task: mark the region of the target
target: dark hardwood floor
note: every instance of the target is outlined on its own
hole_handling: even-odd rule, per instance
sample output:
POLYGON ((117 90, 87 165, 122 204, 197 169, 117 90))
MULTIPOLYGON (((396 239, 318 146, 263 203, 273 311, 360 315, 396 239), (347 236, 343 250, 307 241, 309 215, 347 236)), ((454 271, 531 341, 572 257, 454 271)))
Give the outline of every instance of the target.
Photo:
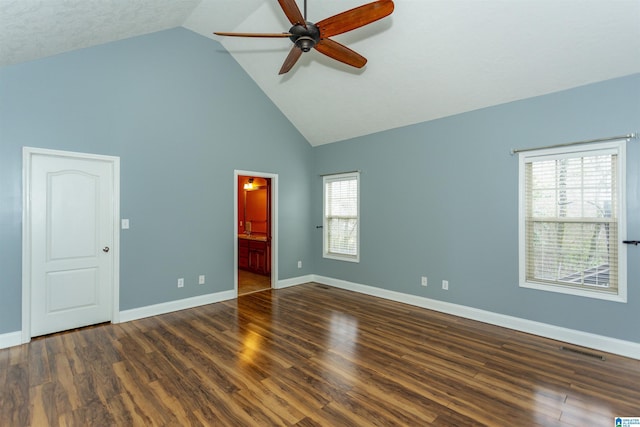
POLYGON ((31 344, 0 350, 0 426, 186 426, 190 425, 253 426, 366 426, 370 425, 443 426, 613 426, 613 416, 640 416, 640 361, 606 354, 606 361, 559 349, 562 343, 317 284, 308 284, 280 290, 259 292, 230 301, 115 325, 107 324, 34 339, 31 344))
POLYGON ((265 290, 271 288, 270 276, 263 275, 240 269, 238 271, 238 295, 245 295, 251 293, 265 290))

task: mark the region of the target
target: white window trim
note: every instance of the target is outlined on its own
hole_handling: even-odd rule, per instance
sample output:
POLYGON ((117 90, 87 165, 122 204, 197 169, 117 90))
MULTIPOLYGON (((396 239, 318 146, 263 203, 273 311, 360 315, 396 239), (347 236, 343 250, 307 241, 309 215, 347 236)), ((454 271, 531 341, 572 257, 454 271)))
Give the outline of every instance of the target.
POLYGON ((627 303, 627 256, 626 245, 621 242, 625 240, 627 223, 626 218, 626 139, 612 142, 535 150, 519 152, 519 244, 518 248, 519 254, 519 287, 605 300, 623 303, 627 303), (614 151, 618 154, 617 198, 619 205, 618 226, 618 293, 614 294, 557 285, 553 285, 526 280, 525 214, 526 210, 525 183, 525 162, 532 158, 541 158, 552 159, 556 156, 572 153, 587 153, 591 151, 605 151, 603 150, 614 151))
POLYGON ((323 176, 323 209, 322 213, 323 217, 323 258, 359 263, 360 259, 360 172, 348 172, 350 173, 335 174, 323 176), (327 182, 340 180, 351 179, 356 178, 357 188, 357 214, 356 231, 357 235, 356 244, 356 255, 344 255, 328 252, 328 233, 329 229, 326 212, 326 186, 327 182))

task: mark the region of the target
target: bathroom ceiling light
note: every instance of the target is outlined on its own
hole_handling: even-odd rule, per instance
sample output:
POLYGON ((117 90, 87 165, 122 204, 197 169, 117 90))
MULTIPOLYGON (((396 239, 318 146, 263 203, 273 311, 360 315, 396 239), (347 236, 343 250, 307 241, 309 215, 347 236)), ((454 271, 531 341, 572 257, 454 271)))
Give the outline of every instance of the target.
POLYGON ((253 188, 253 178, 249 178, 248 183, 245 183, 243 188, 245 189, 243 190, 252 190, 253 188))

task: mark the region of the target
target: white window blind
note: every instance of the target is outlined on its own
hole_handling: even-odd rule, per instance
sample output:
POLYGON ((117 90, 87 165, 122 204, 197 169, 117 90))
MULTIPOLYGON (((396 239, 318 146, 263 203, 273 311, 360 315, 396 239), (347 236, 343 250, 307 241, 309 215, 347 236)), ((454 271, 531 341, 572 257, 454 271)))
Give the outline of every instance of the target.
POLYGON ((530 287, 589 296, 597 295, 626 296, 626 275, 621 272, 621 246, 620 230, 624 225, 621 221, 621 173, 621 145, 604 144, 599 147, 582 148, 582 151, 559 149, 521 154, 521 248, 521 286, 530 287))
POLYGON ((324 190, 324 219, 323 223, 324 239, 324 257, 359 262, 359 172, 343 174, 326 176, 323 178, 324 190))

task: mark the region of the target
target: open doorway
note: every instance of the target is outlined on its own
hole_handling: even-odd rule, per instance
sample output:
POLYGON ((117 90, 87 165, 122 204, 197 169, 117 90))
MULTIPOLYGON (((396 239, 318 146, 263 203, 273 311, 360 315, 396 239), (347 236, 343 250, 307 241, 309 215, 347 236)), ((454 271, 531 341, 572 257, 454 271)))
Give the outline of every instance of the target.
POLYGON ((247 172, 237 175, 237 213, 236 217, 237 239, 237 290, 239 296, 272 288, 272 269, 273 215, 272 178, 256 173, 247 172))

